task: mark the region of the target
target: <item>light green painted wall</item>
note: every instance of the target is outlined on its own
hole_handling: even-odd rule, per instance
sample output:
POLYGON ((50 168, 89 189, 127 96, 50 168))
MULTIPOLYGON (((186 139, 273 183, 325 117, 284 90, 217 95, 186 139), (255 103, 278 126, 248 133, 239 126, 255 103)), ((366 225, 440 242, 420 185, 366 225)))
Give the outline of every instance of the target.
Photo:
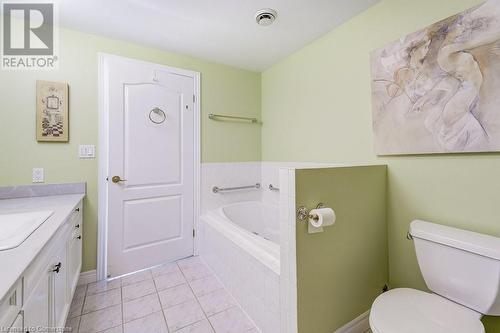
POLYGON ((45 167, 46 183, 86 181, 88 185, 88 193, 85 205, 83 270, 95 269, 96 265, 97 187, 98 160, 79 160, 77 150, 79 144, 98 144, 97 73, 98 52, 110 53, 201 72, 202 92, 202 162, 260 161, 260 126, 224 122, 215 122, 207 119, 207 114, 213 112, 260 117, 260 74, 137 45, 68 30, 62 28, 60 44, 60 69, 56 71, 0 71, 0 182, 0 186, 31 183, 31 167, 45 167), (70 89, 70 143, 36 143, 35 138, 35 83, 37 79, 68 82, 70 89))
MULTIPOLYGON (((420 274, 412 244, 405 237, 411 220, 417 217, 493 235, 500 237, 500 154, 430 155, 377 158, 373 152, 370 83, 369 52, 418 29, 478 4, 482 0, 383 0, 378 4, 264 72, 262 76, 262 110, 264 123, 262 133, 262 160, 279 161, 354 162, 374 161, 388 164, 388 206, 390 279, 392 287, 406 286, 424 289, 425 285, 420 274)), ((487 333, 500 332, 500 318, 486 318, 487 333)))
POLYGON ((299 333, 331 333, 366 311, 380 293, 388 278, 387 228, 386 217, 386 166, 367 166, 365 167, 351 167, 301 170, 296 170, 296 206, 315 207, 320 201, 335 211, 338 220, 333 226, 325 228, 323 233, 311 234, 307 232, 307 224, 297 220, 296 240, 297 256, 297 286, 298 322, 299 333))

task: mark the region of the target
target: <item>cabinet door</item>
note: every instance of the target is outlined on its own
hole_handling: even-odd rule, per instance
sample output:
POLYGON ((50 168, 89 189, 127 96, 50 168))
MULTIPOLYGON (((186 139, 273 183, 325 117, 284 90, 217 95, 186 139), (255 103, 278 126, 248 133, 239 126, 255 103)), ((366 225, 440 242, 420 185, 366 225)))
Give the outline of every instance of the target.
POLYGON ((80 273, 82 261, 82 237, 81 230, 76 229, 74 233, 72 238, 68 242, 68 296, 70 299, 78 282, 80 273))
POLYGON ((54 314, 53 317, 54 322, 51 323, 55 326, 59 327, 64 324, 65 319, 64 314, 66 313, 66 309, 69 305, 69 301, 67 295, 67 271, 66 248, 66 242, 58 251, 52 262, 53 262, 52 274, 53 282, 53 286, 51 294, 53 305, 54 314))
POLYGON ((45 272, 40 277, 34 289, 24 305, 24 329, 26 333, 35 332, 47 332, 43 330, 36 330, 39 328, 45 328, 49 327, 49 286, 50 285, 49 272, 45 272))

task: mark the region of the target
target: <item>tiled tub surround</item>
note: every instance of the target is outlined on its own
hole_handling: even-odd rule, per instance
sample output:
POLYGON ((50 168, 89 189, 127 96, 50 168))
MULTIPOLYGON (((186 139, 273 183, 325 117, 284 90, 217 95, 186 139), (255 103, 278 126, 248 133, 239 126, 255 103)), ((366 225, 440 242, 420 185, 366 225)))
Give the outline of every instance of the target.
POLYGON ((341 164, 323 163, 301 162, 279 162, 263 161, 261 164, 261 180, 263 188, 261 199, 264 203, 275 205, 280 205, 280 194, 284 191, 273 191, 269 190, 269 185, 271 184, 275 187, 281 188, 287 186, 279 176, 280 169, 286 169, 286 170, 298 168, 317 168, 339 166, 341 164))
POLYGON ((239 229, 213 212, 201 216, 200 222, 201 234, 201 256, 218 277, 227 289, 235 298, 260 329, 265 333, 273 333, 280 332, 280 315, 279 288, 280 284, 279 265, 279 246, 263 239, 269 246, 264 246, 262 242, 256 241, 255 236, 239 229))
POLYGON ((261 201, 261 190, 253 189, 222 193, 213 193, 211 189, 215 186, 222 187, 233 187, 251 185, 261 182, 261 162, 243 162, 239 163, 203 163, 201 169, 201 210, 202 214, 213 209, 232 203, 244 201, 261 201))
POLYGON ((322 163, 300 162, 272 162, 264 161, 262 162, 211 163, 203 163, 201 169, 201 210, 202 214, 222 206, 237 202, 248 201, 261 201, 268 204, 279 205, 279 192, 269 190, 269 184, 279 188, 279 168, 319 167, 332 166, 332 164, 322 163), (252 185, 256 183, 260 183, 262 187, 258 190, 253 189, 222 193, 213 193, 211 189, 215 186, 224 187, 232 187, 246 185, 252 185))
POLYGON ((66 325, 72 328, 72 332, 87 333, 165 333, 169 332, 190 333, 257 333, 258 331, 250 320, 206 265, 197 257, 191 257, 173 263, 169 263, 147 270, 107 282, 102 281, 79 286, 75 294, 66 325))
POLYGON ((296 229, 295 176, 295 168, 279 168, 279 180, 280 184, 279 201, 279 213, 281 237, 280 252, 280 273, 280 322, 281 332, 287 332, 294 333, 298 332, 297 323, 297 287, 296 264, 296 244, 295 239, 296 229))
MULTIPOLYGON (((280 179, 279 173, 280 169, 305 166, 316 167, 328 165, 321 163, 297 162, 246 162, 244 163, 206 163, 202 165, 202 214, 199 225, 200 254, 230 292, 263 332, 280 332, 280 283, 280 279, 285 278, 285 283, 288 287, 281 289, 288 293, 291 282, 288 275, 279 277, 284 268, 280 266, 280 247, 287 246, 286 256, 281 255, 281 259, 292 260, 292 252, 287 249, 291 242, 286 238, 280 237, 280 245, 272 251, 264 250, 243 236, 235 237, 234 227, 223 227, 229 223, 223 219, 221 224, 216 211, 227 205, 250 201, 259 201, 265 204, 278 207, 280 203, 280 191, 269 191, 269 183, 278 188, 283 187, 281 194, 287 191, 289 178, 280 179), (228 187, 254 184, 258 182, 262 185, 261 190, 247 190, 213 194, 212 186, 228 187)), ((286 231, 287 238, 292 236, 290 231, 286 217, 281 223, 274 221, 280 225, 281 235, 286 231)), ((284 306, 281 310, 282 316, 286 311, 288 300, 284 293, 282 301, 284 306)), ((279 209, 289 210, 287 201, 284 206, 279 209)), ((282 331, 287 332, 285 324, 282 331)), ((284 267, 288 269, 288 263, 284 267)))

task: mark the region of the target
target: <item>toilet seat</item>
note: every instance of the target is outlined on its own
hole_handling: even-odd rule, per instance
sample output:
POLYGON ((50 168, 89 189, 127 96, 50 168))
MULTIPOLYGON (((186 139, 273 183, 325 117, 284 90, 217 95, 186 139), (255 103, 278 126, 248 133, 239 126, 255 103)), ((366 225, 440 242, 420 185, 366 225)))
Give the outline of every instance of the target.
POLYGON ((480 320, 481 315, 474 311, 437 295, 411 289, 402 288, 389 291, 379 296, 373 304, 370 315, 370 325, 374 333, 485 333, 484 326, 480 320))

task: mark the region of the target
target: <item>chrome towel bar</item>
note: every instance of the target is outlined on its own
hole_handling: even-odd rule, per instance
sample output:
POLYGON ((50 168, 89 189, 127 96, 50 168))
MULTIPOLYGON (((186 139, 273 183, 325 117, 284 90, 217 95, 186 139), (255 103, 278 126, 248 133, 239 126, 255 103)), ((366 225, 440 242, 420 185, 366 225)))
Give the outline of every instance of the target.
POLYGON ((208 118, 212 120, 217 120, 218 118, 225 119, 241 120, 248 121, 252 123, 257 123, 258 121, 258 119, 257 118, 247 117, 234 116, 217 114, 210 113, 209 115, 208 113, 208 118))
POLYGON ((213 193, 217 193, 221 192, 238 190, 249 189, 254 189, 252 188, 259 189, 260 189, 261 185, 260 183, 256 183, 255 185, 246 186, 234 187, 221 188, 216 186, 213 187, 212 190, 213 193))

